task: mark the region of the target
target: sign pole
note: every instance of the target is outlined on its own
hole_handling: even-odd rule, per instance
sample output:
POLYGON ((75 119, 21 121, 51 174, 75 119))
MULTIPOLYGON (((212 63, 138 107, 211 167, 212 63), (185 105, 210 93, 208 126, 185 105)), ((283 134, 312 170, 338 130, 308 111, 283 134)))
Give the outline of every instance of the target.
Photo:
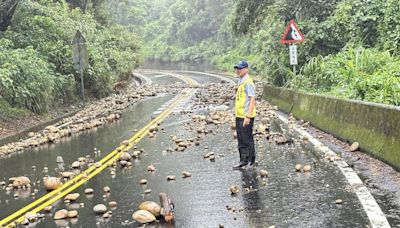
POLYGON ((295 44, 291 43, 289 46, 290 63, 293 67, 293 72, 295 76, 296 74, 296 65, 298 64, 297 55, 297 46, 295 44))
POLYGON ((283 44, 289 44, 290 65, 294 66, 293 67, 293 73, 295 77, 296 75, 296 65, 298 64, 297 53, 297 46, 293 43, 304 42, 304 36, 298 28, 294 20, 291 20, 285 29, 280 41, 283 44))
POLYGON ((293 71, 295 77, 296 75, 296 65, 293 65, 293 71))

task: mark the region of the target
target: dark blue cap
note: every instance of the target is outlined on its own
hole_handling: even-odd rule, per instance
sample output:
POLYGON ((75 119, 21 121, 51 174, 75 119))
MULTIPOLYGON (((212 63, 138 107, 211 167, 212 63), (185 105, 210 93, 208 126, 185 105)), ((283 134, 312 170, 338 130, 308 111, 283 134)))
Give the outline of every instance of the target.
POLYGON ((241 69, 249 67, 248 66, 248 65, 247 61, 243 60, 242 60, 233 67, 236 69, 241 69))

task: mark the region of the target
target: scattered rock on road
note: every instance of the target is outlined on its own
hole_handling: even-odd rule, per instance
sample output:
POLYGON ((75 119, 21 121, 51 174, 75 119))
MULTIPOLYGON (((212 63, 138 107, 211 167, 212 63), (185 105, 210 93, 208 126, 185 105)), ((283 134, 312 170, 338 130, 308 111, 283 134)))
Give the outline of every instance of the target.
POLYGON ((240 192, 240 190, 239 186, 235 185, 231 185, 230 187, 230 191, 232 195, 236 194, 240 192))
POLYGON ((73 169, 77 169, 80 168, 80 162, 78 161, 74 161, 71 165, 71 166, 73 169))
POLYGON ((54 220, 58 220, 67 218, 68 216, 68 211, 66 209, 62 209, 62 210, 57 211, 54 216, 54 220))
POLYGON ((183 178, 186 178, 191 177, 192 174, 190 172, 184 171, 182 173, 183 178))
POLYGON ((60 178, 54 177, 46 177, 44 180, 44 185, 46 190, 51 191, 57 189, 62 186, 62 182, 61 182, 60 178))
POLYGON ((69 210, 67 216, 68 214, 68 218, 74 218, 78 216, 78 211, 74 210, 70 211, 69 210))
POLYGON ((177 178, 173 175, 170 175, 165 178, 169 181, 175 180, 177 178))
POLYGON ((139 210, 134 213, 133 212, 132 218, 136 221, 143 224, 148 223, 150 223, 156 220, 156 218, 153 214, 148 211, 144 210, 139 210))
POLYGON ((311 170, 311 166, 310 165, 306 165, 303 167, 303 171, 306 172, 310 172, 311 170))
POLYGON ((147 167, 147 171, 152 172, 154 172, 156 169, 154 165, 150 165, 147 167))
POLYGON ((73 193, 71 194, 67 194, 69 195, 65 196, 64 200, 75 201, 79 198, 80 194, 78 193, 73 193))
POLYGON ((206 154, 202 157, 205 159, 210 158, 212 156, 214 156, 214 152, 210 152, 206 154))
POLYGON ((111 190, 112 189, 108 186, 105 186, 103 189, 103 190, 105 193, 109 193, 111 190))
POLYGON ((122 141, 121 145, 128 146, 129 145, 129 141, 127 140, 123 140, 125 141, 122 141))
POLYGON ((261 170, 260 171, 260 176, 263 177, 267 177, 268 175, 268 171, 263 169, 261 170))
POLYGON ((51 212, 52 208, 52 206, 50 205, 48 206, 47 206, 44 208, 43 209, 44 212, 47 213, 51 212))
POLYGON ((350 147, 350 151, 353 152, 357 151, 358 149, 359 151, 359 143, 358 142, 354 142, 350 147))
POLYGON ((138 208, 140 210, 145 210, 151 213, 156 217, 160 216, 161 210, 161 206, 158 204, 152 201, 148 201, 141 203, 138 208))
POLYGON ((56 163, 64 163, 64 161, 62 157, 61 156, 57 156, 56 161, 56 163))
POLYGON ((92 188, 89 188, 85 189, 85 194, 93 194, 94 190, 92 188))
POLYGON ((98 204, 93 207, 93 211, 98 214, 102 214, 106 212, 107 211, 107 207, 103 204, 98 204))
POLYGON ((119 160, 122 161, 129 161, 131 159, 131 155, 127 152, 124 152, 120 155, 119 160))
POLYGON ((111 201, 110 203, 109 201, 109 205, 112 209, 113 208, 117 207, 117 202, 113 201, 111 201))
POLYGON ((24 176, 20 176, 18 177, 17 177, 13 180, 12 185, 15 188, 30 187, 31 182, 29 178, 24 176))
POLYGON ((300 164, 296 164, 295 168, 296 172, 301 172, 302 168, 302 165, 300 164))

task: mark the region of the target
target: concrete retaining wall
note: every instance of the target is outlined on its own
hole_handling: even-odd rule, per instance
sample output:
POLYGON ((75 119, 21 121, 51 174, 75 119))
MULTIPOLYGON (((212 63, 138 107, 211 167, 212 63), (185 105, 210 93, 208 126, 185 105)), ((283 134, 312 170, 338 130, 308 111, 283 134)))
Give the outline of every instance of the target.
POLYGON ((356 141, 360 143, 361 149, 382 160, 400 170, 400 107, 350 100, 340 99, 332 97, 297 92, 287 89, 268 86, 264 86, 263 98, 278 106, 282 111, 293 114, 296 118, 303 119, 310 122, 313 126, 330 133, 342 139, 352 142, 356 141))

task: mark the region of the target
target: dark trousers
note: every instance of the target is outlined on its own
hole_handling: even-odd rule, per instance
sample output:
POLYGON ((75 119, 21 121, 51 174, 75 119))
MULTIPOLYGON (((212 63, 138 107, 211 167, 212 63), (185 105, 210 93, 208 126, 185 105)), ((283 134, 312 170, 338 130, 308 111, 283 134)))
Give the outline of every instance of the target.
POLYGON ((246 164, 250 162, 254 163, 255 161, 255 150, 253 134, 252 135, 253 130, 254 118, 250 118, 250 124, 245 127, 243 127, 244 118, 236 118, 236 127, 238 143, 238 148, 240 156, 240 163, 242 163, 246 164))

